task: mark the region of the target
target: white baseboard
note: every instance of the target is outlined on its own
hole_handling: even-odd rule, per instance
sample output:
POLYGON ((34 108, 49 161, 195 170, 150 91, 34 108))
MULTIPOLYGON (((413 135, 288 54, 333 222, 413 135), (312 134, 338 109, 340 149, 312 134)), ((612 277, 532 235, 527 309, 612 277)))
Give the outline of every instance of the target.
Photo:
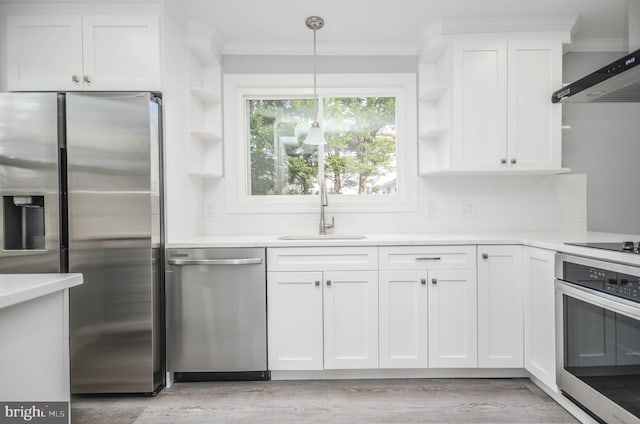
POLYGON ((530 375, 523 369, 470 369, 371 369, 343 370, 293 371, 271 371, 271 380, 312 380, 335 379, 368 379, 421 378, 525 378, 530 375))
POLYGON ((534 376, 530 374, 529 379, 535 384, 555 401, 583 424, 600 424, 590 416, 583 410, 559 392, 558 387, 550 388, 534 376))

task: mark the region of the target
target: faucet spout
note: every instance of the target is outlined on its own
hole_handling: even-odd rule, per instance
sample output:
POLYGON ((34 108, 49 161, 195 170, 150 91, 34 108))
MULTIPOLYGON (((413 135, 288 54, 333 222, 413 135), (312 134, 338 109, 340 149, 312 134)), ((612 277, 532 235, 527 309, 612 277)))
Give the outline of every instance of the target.
POLYGON ((319 231, 320 235, 327 235, 327 229, 334 228, 334 217, 331 218, 331 223, 329 224, 326 223, 325 214, 325 207, 328 206, 328 197, 326 189, 326 184, 324 180, 320 183, 320 218, 319 231))

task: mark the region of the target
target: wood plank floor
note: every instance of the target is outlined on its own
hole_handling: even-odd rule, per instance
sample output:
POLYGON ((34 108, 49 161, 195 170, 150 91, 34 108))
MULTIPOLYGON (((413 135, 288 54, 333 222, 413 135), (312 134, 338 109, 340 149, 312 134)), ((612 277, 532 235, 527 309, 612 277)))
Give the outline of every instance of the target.
POLYGON ((71 404, 73 424, 129 424, 258 423, 265 424, 286 423, 305 424, 310 423, 353 424, 413 423, 578 423, 573 417, 527 379, 399 379, 395 380, 331 380, 309 381, 227 382, 179 383, 153 397, 74 397, 71 404))

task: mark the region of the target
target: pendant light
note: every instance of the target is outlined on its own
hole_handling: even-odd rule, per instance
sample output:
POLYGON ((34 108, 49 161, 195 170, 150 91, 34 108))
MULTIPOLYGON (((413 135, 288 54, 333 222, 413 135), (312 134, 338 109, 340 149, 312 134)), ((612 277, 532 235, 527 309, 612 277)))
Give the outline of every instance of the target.
POLYGON ((315 105, 315 114, 314 121, 309 129, 306 137, 303 143, 311 145, 322 145, 326 144, 320 124, 318 120, 318 108, 317 85, 317 61, 316 38, 316 31, 324 26, 324 20, 320 17, 316 16, 312 16, 307 18, 305 22, 307 27, 313 31, 313 97, 315 105))

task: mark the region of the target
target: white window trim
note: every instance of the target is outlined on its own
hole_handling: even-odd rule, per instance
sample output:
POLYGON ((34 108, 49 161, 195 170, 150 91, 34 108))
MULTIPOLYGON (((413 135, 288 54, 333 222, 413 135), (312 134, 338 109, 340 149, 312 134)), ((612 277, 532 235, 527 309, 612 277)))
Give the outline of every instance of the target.
MULTIPOLYGON (((258 96, 272 96, 278 98, 313 96, 311 75, 263 74, 232 74, 224 76, 223 88, 224 106, 224 154, 226 175, 225 182, 225 210, 232 213, 288 213, 317 212, 319 200, 318 195, 274 195, 256 196, 248 194, 249 176, 249 158, 246 128, 246 99, 258 96)), ((404 212, 417 211, 417 135, 416 74, 320 74, 318 78, 318 94, 326 96, 396 96, 397 130, 397 169, 398 193, 391 195, 328 195, 332 213, 349 212, 404 212)))

